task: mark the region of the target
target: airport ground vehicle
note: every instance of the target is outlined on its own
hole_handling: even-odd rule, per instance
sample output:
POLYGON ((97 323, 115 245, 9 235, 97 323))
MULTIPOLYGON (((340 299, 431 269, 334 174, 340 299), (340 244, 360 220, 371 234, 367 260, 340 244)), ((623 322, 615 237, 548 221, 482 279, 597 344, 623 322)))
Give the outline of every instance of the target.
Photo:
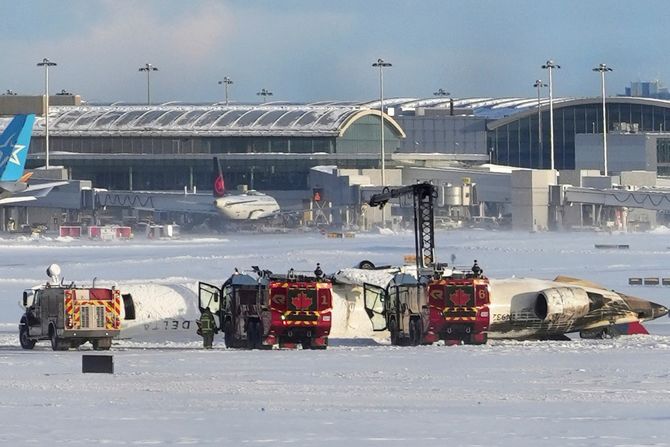
POLYGON ((422 310, 427 308, 426 301, 425 284, 420 284, 415 275, 402 272, 397 272, 386 287, 380 287, 368 283, 364 284, 364 300, 365 308, 372 322, 374 331, 389 330, 391 342, 394 345, 417 345, 423 342, 425 319, 422 310))
POLYGON ((78 287, 73 283, 64 286, 59 277, 61 269, 53 263, 46 272, 53 279, 44 285, 24 291, 22 301, 25 312, 20 321, 19 328, 19 337, 22 348, 31 350, 38 340, 50 340, 53 350, 66 350, 90 342, 95 350, 108 350, 111 346, 113 337, 119 335, 120 323, 121 293, 116 288, 78 287))
POLYGON ((286 275, 280 275, 255 267, 253 273, 234 273, 220 288, 203 282, 199 282, 199 305, 201 309, 208 307, 217 318, 217 330, 224 332, 226 347, 256 349, 275 346, 291 348, 301 345, 303 349, 326 349, 328 342, 328 336, 331 328, 332 288, 331 282, 319 275, 290 270, 286 275))
POLYGON ((487 342, 487 332, 490 318, 489 307, 489 282, 487 278, 470 272, 453 271, 448 275, 433 279, 426 286, 428 306, 428 323, 427 330, 424 336, 424 341, 428 343, 444 340, 446 344, 458 344, 462 342, 466 344, 483 344, 487 342))
POLYGON ((366 283, 363 286, 365 308, 372 322, 374 331, 389 330, 392 345, 411 345, 428 344, 442 340, 447 344, 482 344, 487 342, 487 331, 489 324, 489 292, 488 279, 474 274, 468 270, 436 270, 434 276, 417 276, 414 269, 404 267, 399 269, 385 287, 366 283))
POLYGON ((448 344, 469 343, 486 343, 489 320, 489 294, 488 281, 477 266, 476 271, 447 269, 445 265, 434 262, 435 254, 433 205, 438 192, 433 184, 421 183, 395 189, 390 189, 372 196, 369 202, 370 206, 384 206, 390 199, 411 195, 414 202, 414 216, 416 269, 412 275, 400 271, 394 275, 390 282, 384 287, 364 283, 364 300, 366 310, 372 321, 374 330, 388 329, 392 344, 397 345, 404 344, 415 345, 443 340, 448 344))

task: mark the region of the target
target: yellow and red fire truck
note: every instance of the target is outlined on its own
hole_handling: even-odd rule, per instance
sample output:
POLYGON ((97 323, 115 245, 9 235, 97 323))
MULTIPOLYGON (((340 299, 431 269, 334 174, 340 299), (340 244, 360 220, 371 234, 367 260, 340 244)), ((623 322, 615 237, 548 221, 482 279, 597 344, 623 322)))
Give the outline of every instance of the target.
POLYGON ((432 280, 427 284, 428 304, 428 323, 427 330, 423 336, 423 341, 428 344, 442 339, 447 344, 458 344, 462 342, 468 344, 483 344, 487 342, 487 333, 489 322, 489 283, 486 277, 469 272, 466 274, 458 273, 432 280))
POLYGON ((226 347, 255 349, 268 348, 277 345, 284 348, 294 348, 301 344, 303 349, 326 349, 332 321, 332 283, 321 275, 291 271, 286 274, 275 274, 255 268, 253 273, 234 273, 220 288, 203 282, 199 282, 199 305, 202 310, 208 307, 216 317, 217 329, 224 332, 226 347))
POLYGON ((383 207, 389 200, 412 195, 414 205, 415 249, 416 272, 414 276, 399 273, 384 287, 364 284, 365 309, 372 322, 374 330, 389 330, 392 344, 408 344, 412 345, 433 343, 441 339, 447 344, 486 344, 489 324, 489 284, 476 262, 471 269, 454 270, 435 262, 434 211, 433 203, 437 195, 437 187, 428 183, 420 183, 393 189, 387 189, 370 197, 369 205, 383 207))
POLYGON ((111 346, 113 337, 119 335, 120 327, 121 293, 116 288, 78 287, 74 284, 64 285, 59 278, 60 268, 53 263, 46 272, 53 280, 44 285, 24 291, 21 305, 26 309, 19 323, 19 340, 23 349, 32 349, 39 340, 51 340, 52 350, 65 350, 78 347, 89 341, 95 350, 108 350, 111 346))

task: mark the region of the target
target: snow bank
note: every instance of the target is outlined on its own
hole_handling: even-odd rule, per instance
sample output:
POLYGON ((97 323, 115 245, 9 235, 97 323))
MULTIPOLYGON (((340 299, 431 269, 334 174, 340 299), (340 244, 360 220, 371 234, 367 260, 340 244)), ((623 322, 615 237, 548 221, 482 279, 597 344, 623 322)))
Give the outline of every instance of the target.
POLYGON ((666 235, 670 234, 670 228, 669 228, 665 226, 661 225, 649 231, 648 233, 652 234, 661 235, 666 235))

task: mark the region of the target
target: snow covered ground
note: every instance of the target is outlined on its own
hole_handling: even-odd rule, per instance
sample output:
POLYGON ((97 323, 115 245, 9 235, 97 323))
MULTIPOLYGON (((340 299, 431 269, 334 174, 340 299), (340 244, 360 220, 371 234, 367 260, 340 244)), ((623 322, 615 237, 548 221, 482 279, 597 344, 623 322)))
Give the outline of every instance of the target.
MULTIPOLYGON (((312 270, 318 261, 327 273, 367 259, 379 264, 401 263, 403 255, 414 253, 412 233, 396 235, 358 235, 352 239, 328 239, 316 234, 234 235, 166 241, 95 242, 67 240, 20 240, 5 238, 0 243, 0 445, 129 445, 174 444, 213 445, 438 445, 605 446, 670 445, 670 318, 647 324, 653 335, 604 340, 577 340, 570 342, 521 342, 495 341, 485 346, 395 348, 366 337, 335 339, 328 351, 231 351, 220 347, 204 352, 196 342, 145 343, 127 340, 114 345, 115 375, 81 374, 81 355, 90 351, 51 352, 47 344, 39 344, 34 351, 21 351, 15 332, 21 311, 17 305, 22 289, 46 281, 45 266, 58 261, 67 280, 152 281, 192 285, 202 280, 220 283, 235 268, 256 265, 275 271, 312 270)), ((552 278, 559 274, 582 277, 616 290, 670 305, 670 287, 628 287, 628 276, 670 277, 670 235, 663 231, 652 234, 542 234, 472 231, 438 232, 438 259, 449 262, 453 253, 458 265, 470 265, 475 258, 492 278, 514 275, 552 278), (598 250, 593 244, 630 244, 630 250, 598 250)))

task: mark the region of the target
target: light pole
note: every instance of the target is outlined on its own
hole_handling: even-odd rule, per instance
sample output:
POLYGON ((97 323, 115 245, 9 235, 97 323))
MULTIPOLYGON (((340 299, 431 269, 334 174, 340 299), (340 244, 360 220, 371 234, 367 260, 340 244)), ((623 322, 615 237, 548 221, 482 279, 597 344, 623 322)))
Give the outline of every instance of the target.
POLYGON ((47 58, 43 58, 42 62, 37 63, 37 66, 43 66, 45 71, 44 96, 44 105, 45 127, 45 149, 46 169, 49 169, 50 165, 49 160, 49 100, 48 77, 49 67, 58 65, 47 58))
POLYGON ((272 96, 273 94, 272 92, 264 88, 262 88, 258 93, 257 91, 257 95, 263 97, 263 102, 265 102, 265 101, 268 96, 272 96))
POLYGON ((158 71, 158 68, 149 63, 146 63, 145 66, 139 68, 139 71, 145 71, 147 74, 147 105, 151 105, 150 86, 150 73, 153 71, 158 71))
POLYGON ((604 175, 608 177, 607 143, 607 134, 606 111, 606 104, 605 81, 605 73, 609 71, 613 71, 614 70, 606 65, 606 64, 602 63, 597 67, 592 69, 593 71, 600 72, 601 76, 602 105, 603 121, 603 146, 604 168, 604 175))
MULTIPOLYGON (((385 152, 384 129, 384 116, 383 97, 384 99, 383 90, 383 68, 392 66, 392 64, 383 60, 380 57, 376 62, 372 64, 372 67, 379 67, 380 91, 380 119, 381 124, 380 128, 381 150, 381 186, 383 191, 385 185, 385 152)), ((385 227, 385 207, 382 207, 382 226, 385 227)))
MULTIPOLYGON (((541 104, 541 87, 547 87, 547 84, 545 84, 540 80, 536 80, 532 87, 537 88, 537 103, 538 125, 538 149, 539 159, 538 164, 541 169, 543 166, 543 155, 542 132, 541 104)), ((532 166, 532 158, 531 160, 531 168, 532 166)))
POLYGON ((448 96, 451 94, 440 87, 436 92, 433 93, 434 96, 442 97, 443 96, 448 96))
POLYGON ((549 82, 549 100, 550 122, 550 152, 551 162, 550 169, 554 170, 555 166, 554 159, 554 131, 553 108, 553 82, 552 73, 553 69, 560 69, 561 67, 552 60, 548 60, 541 68, 548 70, 549 82))
POLYGON ((228 105, 228 89, 229 85, 233 84, 233 81, 227 76, 225 76, 222 81, 218 81, 219 85, 223 84, 224 85, 225 95, 225 105, 228 105))

